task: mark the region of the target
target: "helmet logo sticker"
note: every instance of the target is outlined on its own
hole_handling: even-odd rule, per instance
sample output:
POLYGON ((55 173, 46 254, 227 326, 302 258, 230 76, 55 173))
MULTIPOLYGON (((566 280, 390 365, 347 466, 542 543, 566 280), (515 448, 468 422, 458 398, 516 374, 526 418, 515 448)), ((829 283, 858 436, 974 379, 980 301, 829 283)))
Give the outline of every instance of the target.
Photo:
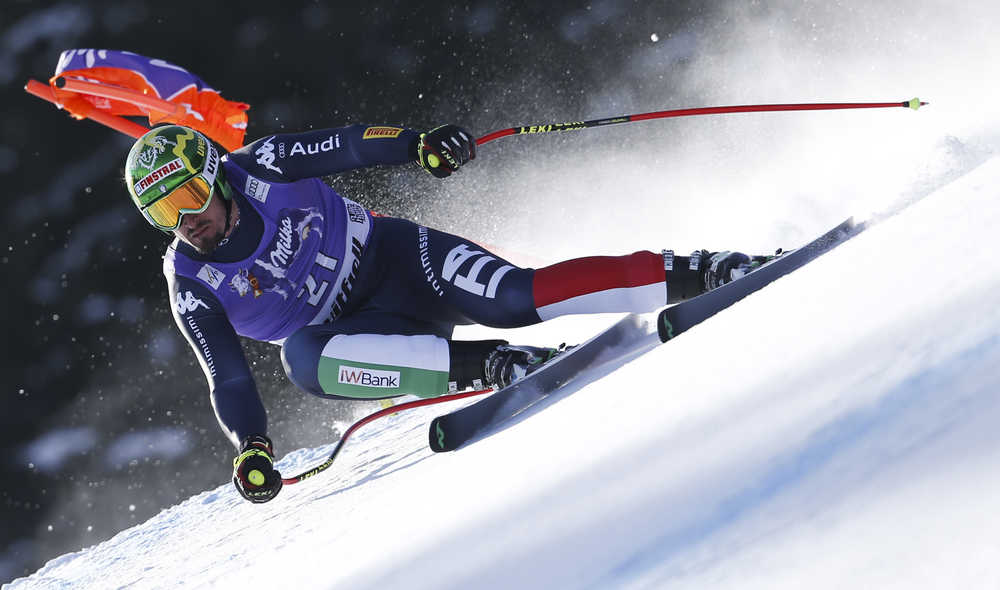
POLYGON ((184 170, 184 166, 180 158, 176 158, 161 166, 135 183, 135 189, 136 195, 140 195, 158 181, 178 171, 184 170))
POLYGON ((208 156, 205 161, 203 173, 206 181, 209 185, 213 184, 217 175, 220 157, 214 146, 209 145, 208 156))
POLYGON ((152 144, 141 152, 138 158, 138 163, 147 170, 152 168, 158 155, 166 152, 168 145, 176 146, 176 143, 170 141, 166 138, 162 136, 156 136, 151 138, 152 144))

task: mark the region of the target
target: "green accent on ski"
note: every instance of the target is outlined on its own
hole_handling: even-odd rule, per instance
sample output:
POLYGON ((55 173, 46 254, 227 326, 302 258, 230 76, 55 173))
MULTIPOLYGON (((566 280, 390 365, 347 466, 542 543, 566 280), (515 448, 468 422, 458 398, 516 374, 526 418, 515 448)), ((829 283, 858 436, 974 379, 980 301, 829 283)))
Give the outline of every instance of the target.
POLYGON ((921 105, 919 98, 914 98, 908 101, 908 107, 914 110, 918 110, 921 105))
POLYGON ((440 422, 436 422, 435 426, 436 426, 438 449, 445 449, 445 433, 441 427, 440 422))
POLYGON ((673 326, 669 320, 666 316, 666 314, 660 314, 663 321, 666 336, 667 336, 666 340, 672 339, 674 336, 673 326))

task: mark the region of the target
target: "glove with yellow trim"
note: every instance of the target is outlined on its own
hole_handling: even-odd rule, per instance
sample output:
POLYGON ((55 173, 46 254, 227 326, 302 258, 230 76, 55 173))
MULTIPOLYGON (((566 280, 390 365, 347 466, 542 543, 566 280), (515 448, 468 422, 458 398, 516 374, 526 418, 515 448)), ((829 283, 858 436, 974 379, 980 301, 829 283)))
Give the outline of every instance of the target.
POLYGON ((240 453, 234 460, 233 483, 241 495, 246 499, 254 503, 264 503, 274 498, 278 493, 283 485, 280 473, 273 466, 273 448, 270 439, 262 435, 250 435, 243 441, 240 453))
POLYGON ((467 162, 476 157, 476 141, 467 130, 455 125, 449 124, 440 126, 421 135, 417 143, 416 157, 417 161, 424 169, 437 178, 444 178, 450 175, 467 162))

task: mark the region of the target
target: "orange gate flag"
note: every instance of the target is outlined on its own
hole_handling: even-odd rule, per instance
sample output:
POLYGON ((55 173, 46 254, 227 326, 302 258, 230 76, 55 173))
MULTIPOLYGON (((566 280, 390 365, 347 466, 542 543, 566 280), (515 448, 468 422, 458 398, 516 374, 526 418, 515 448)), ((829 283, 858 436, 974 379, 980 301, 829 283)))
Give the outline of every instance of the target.
POLYGON ((128 116, 147 116, 151 125, 166 123, 180 124, 199 130, 230 151, 242 147, 247 127, 249 104, 223 99, 220 94, 184 68, 156 59, 125 51, 94 49, 70 49, 62 52, 55 73, 49 83, 57 103, 77 118, 87 118, 95 109, 111 115, 128 116))

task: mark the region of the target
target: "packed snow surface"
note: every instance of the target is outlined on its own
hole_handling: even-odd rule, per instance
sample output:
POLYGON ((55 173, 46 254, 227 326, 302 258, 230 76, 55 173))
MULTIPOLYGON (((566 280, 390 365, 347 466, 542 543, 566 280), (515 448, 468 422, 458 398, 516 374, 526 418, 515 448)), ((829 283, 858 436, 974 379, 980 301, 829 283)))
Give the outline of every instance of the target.
MULTIPOLYGON (((607 375, 596 374, 554 403, 451 454, 434 455, 426 446, 427 424, 444 406, 403 413, 360 430, 328 472, 286 489, 268 505, 252 505, 241 500, 227 481, 97 545, 53 560, 31 577, 14 581, 10 588, 239 587, 352 588, 831 588, 1000 587, 1000 306, 996 305, 1000 276, 994 232, 1000 225, 1000 159, 994 158, 831 252, 687 333, 607 375)), ((279 469, 292 474, 321 461, 332 448, 296 450, 281 459, 279 469)), ((563 322, 543 329, 556 339, 595 331, 614 317, 563 322)))

